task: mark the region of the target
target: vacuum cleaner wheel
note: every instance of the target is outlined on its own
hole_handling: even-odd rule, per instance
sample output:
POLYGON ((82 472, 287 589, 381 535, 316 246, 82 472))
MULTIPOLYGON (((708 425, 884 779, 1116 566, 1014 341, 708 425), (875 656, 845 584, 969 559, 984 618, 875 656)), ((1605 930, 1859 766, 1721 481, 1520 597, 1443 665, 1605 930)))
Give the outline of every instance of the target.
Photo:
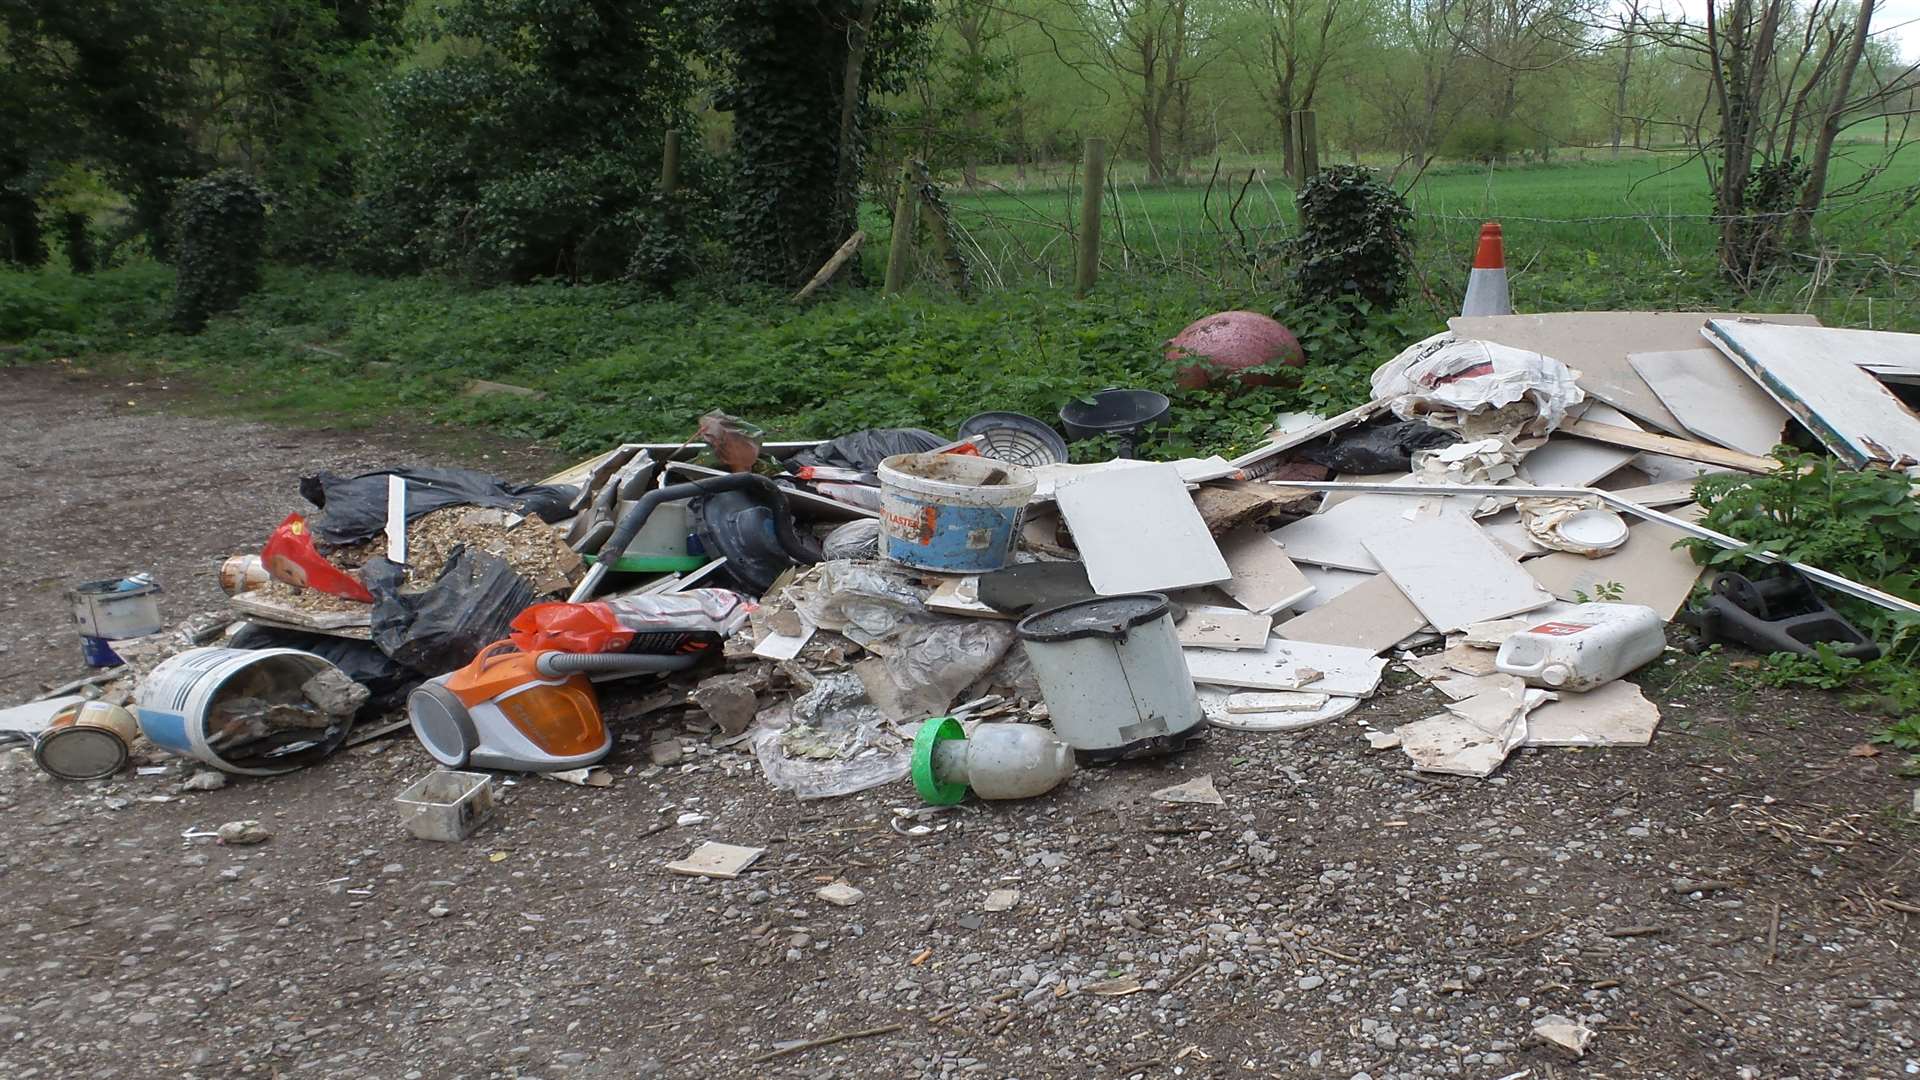
POLYGON ((478 737, 465 705, 451 690, 437 682, 429 681, 414 690, 408 700, 408 712, 415 735, 436 761, 451 768, 461 768, 467 765, 471 752, 478 743, 478 737))

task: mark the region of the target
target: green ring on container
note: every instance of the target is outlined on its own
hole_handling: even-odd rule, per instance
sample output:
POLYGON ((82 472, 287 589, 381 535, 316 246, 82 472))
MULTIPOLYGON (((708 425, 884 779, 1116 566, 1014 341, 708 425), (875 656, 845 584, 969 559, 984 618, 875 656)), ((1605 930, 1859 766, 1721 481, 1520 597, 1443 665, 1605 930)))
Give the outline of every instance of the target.
POLYGON ((915 735, 911 764, 911 776, 917 791, 924 801, 931 805, 953 805, 963 801, 969 790, 964 782, 943 782, 935 777, 933 765, 934 748, 940 742, 965 739, 965 730, 956 718, 949 716, 930 718, 923 722, 915 735))

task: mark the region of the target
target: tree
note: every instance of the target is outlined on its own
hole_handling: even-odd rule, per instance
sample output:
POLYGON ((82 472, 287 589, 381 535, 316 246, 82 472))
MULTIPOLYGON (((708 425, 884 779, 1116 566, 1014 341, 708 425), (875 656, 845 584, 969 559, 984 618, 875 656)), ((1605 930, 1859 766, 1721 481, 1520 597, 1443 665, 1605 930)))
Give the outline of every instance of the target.
POLYGON ((1249 65, 1263 84, 1263 96, 1280 131, 1283 158, 1288 176, 1299 183, 1301 156, 1295 124, 1295 111, 1314 109, 1323 78, 1349 60, 1352 47, 1365 39, 1368 31, 1364 8, 1352 0, 1248 0, 1246 9, 1251 18, 1244 34, 1236 34, 1249 65))

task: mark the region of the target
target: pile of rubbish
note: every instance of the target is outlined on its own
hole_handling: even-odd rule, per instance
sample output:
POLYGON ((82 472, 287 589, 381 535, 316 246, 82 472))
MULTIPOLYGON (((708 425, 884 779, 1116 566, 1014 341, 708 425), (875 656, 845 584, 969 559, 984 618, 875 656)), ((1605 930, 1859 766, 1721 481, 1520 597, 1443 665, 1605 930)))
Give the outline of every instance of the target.
POLYGON ((688 444, 624 444, 529 486, 459 469, 399 468, 303 481, 312 512, 285 518, 260 549, 219 567, 232 607, 163 631, 150 578, 87 583, 73 593, 88 657, 102 672, 0 716, 57 776, 101 777, 155 753, 183 755, 226 773, 269 775, 312 764, 350 743, 406 727, 451 775, 412 785, 401 802, 419 835, 458 840, 492 809, 481 768, 603 783, 617 725, 654 717, 650 764, 670 768, 688 751, 676 732, 691 727, 714 753, 750 755, 770 785, 803 799, 835 797, 910 778, 925 803, 1040 795, 1083 766, 1182 752, 1213 730, 1297 732, 1355 712, 1397 660, 1447 699, 1431 717, 1363 733, 1372 749, 1399 748, 1417 770, 1487 777, 1519 746, 1646 746, 1660 713, 1625 676, 1663 654, 1666 623, 1683 617, 1701 637, 1803 652, 1824 641, 1867 656, 1875 647, 1822 602, 1815 585, 1902 611, 1920 606, 1760 551, 1752 575, 1723 574, 1696 600, 1701 568, 1677 540, 1745 546, 1700 525, 1692 485, 1711 471, 1768 472, 1772 447, 1799 425, 1848 465, 1916 469, 1920 423, 1891 389, 1920 384, 1920 337, 1823 329, 1807 317, 1605 312, 1462 318, 1378 368, 1370 402, 1337 417, 1282 415, 1264 445, 1236 459, 1134 460, 1131 448, 1168 414, 1169 400, 1150 391, 1109 389, 1066 404, 1055 426, 1017 413, 981 413, 950 436, 914 429, 859 430, 824 442, 768 442, 750 424, 713 412, 688 444), (1123 448, 1113 461, 1069 464, 1067 440, 1101 436, 1123 448))

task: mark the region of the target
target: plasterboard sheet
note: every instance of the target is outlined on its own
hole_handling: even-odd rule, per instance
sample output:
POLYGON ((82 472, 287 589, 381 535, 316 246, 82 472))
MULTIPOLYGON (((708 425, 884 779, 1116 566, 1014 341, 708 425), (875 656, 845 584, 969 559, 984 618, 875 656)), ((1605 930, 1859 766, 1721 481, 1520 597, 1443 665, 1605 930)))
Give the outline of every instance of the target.
POLYGON ((1697 481, 1693 479, 1668 481, 1636 487, 1614 490, 1613 495, 1640 506, 1656 509, 1686 504, 1694 501, 1693 489, 1697 481))
MULTIPOLYGON (((1397 495, 1365 494, 1272 531, 1292 561, 1363 572, 1377 572, 1381 567, 1363 545, 1364 538, 1402 529, 1414 517, 1438 513, 1466 520, 1477 500, 1437 496, 1418 498, 1397 495)), ((1404 478, 1404 485, 1417 486, 1411 476, 1404 478)))
POLYGON ((1268 638, 1272 621, 1271 616, 1234 609, 1196 605, 1185 607, 1185 617, 1175 625, 1176 638, 1183 647, 1241 650, 1262 648, 1268 638))
POLYGON ((1266 733, 1297 731, 1313 727, 1351 712, 1361 704, 1361 698, 1352 696, 1326 696, 1325 703, 1315 710, 1291 710, 1264 712, 1230 712, 1228 702, 1242 693, 1229 688, 1201 685, 1196 688, 1203 714, 1212 726, 1233 730, 1266 733))
POLYGON ((1261 652, 1183 649, 1190 673, 1198 684, 1268 690, 1298 690, 1342 696, 1367 696, 1378 686, 1385 663, 1368 650, 1272 638, 1261 652))
POLYGON ((1423 628, 1428 622, 1389 577, 1376 575, 1328 603, 1286 621, 1274 628, 1274 634, 1289 640, 1365 649, 1377 654, 1423 628))
MULTIPOLYGON (((1630 353, 1682 350, 1699 347, 1701 328, 1708 319, 1731 316, 1716 313, 1630 312, 1571 312, 1550 314, 1452 318, 1448 325, 1456 334, 1539 352, 1555 357, 1579 372, 1579 385, 1589 394, 1673 435, 1684 435, 1685 428, 1626 360, 1630 353)), ((1773 323, 1819 326, 1817 318, 1793 313, 1750 316, 1773 323)))
POLYGON ((1529 728, 1528 713, 1552 696, 1543 691, 1527 689, 1519 679, 1509 677, 1481 693, 1447 705, 1445 712, 1395 728, 1393 734, 1400 736, 1400 745, 1418 771, 1480 777, 1493 773, 1514 749, 1526 742, 1529 728))
MULTIPOLYGON (((1588 486, 1626 465, 1639 452, 1632 449, 1613 446, 1564 434, 1556 434, 1544 445, 1527 454, 1520 466, 1522 473, 1536 486, 1588 486)), ((1599 401, 1588 405, 1579 418, 1613 425, 1638 429, 1640 425, 1620 411, 1599 401)))
POLYGON ((1790 416, 1755 380, 1712 347, 1695 349, 1629 354, 1629 362, 1691 434, 1708 441, 1753 455, 1767 455, 1779 443, 1790 416))
POLYGON ((1554 599, 1474 521, 1449 514, 1423 518, 1367 538, 1363 543, 1399 589, 1438 631, 1446 632, 1544 606, 1554 599))
POLYGON ((1097 473, 1118 471, 1164 464, 1173 467, 1184 481, 1192 484, 1235 476, 1240 470, 1222 458, 1215 456, 1203 459, 1183 459, 1162 463, 1125 458, 1086 464, 1056 463, 1028 468, 1036 479, 1036 489, 1032 499, 1037 502, 1054 499, 1060 487, 1073 480, 1097 473))
POLYGON ((1372 579, 1376 574, 1367 572, 1344 570, 1301 563, 1299 567, 1302 574, 1314 587, 1314 592, 1291 606, 1295 612, 1305 613, 1325 604, 1372 579))
POLYGON ((1650 743, 1661 718, 1657 707, 1632 683, 1617 679, 1584 693, 1560 693, 1558 698, 1536 708, 1527 718, 1528 730, 1525 745, 1543 747, 1644 746, 1650 743))
MULTIPOLYGON (((1638 521, 1630 525, 1628 541, 1606 557, 1594 559, 1563 551, 1528 561, 1522 568, 1559 599, 1578 603, 1583 593, 1590 600, 1609 591, 1600 587, 1614 582, 1621 587, 1620 601, 1652 607, 1663 620, 1671 620, 1687 598, 1702 570, 1686 550, 1671 547, 1688 534, 1656 522, 1638 521)), ((1696 522, 1705 512, 1695 504, 1670 511, 1673 517, 1696 522)))
POLYGON ((1226 581, 1232 575, 1174 465, 1154 464, 1135 468, 1091 473, 1071 479, 1058 489, 1057 500, 1097 593, 1107 595, 1183 588, 1226 581))
POLYGON ((1271 615, 1299 603, 1314 591, 1314 587, 1265 529, 1245 524, 1219 537, 1218 548, 1232 575, 1217 587, 1248 611, 1271 615))
POLYGON ((1534 539, 1528 531, 1517 509, 1507 509, 1485 518, 1479 519, 1479 524, 1505 550, 1518 560, 1540 554, 1549 550, 1534 539))
POLYGON ((1818 328, 1773 326, 1741 320, 1717 319, 1708 323, 1707 340, 1750 375, 1786 410, 1808 428, 1834 453, 1857 467, 1876 461, 1895 463, 1904 469, 1920 459, 1920 418, 1877 379, 1842 359, 1858 348, 1848 332, 1818 328))

